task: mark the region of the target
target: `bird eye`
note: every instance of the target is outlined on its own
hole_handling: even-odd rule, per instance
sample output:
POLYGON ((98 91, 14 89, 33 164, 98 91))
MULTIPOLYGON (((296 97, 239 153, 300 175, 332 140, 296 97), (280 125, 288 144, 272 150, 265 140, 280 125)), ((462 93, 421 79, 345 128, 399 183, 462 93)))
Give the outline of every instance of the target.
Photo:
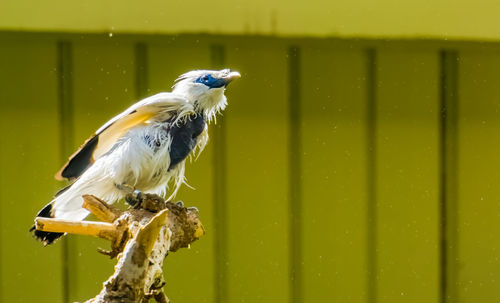
POLYGON ((206 74, 201 75, 193 82, 202 84, 210 88, 219 88, 225 85, 226 83, 224 79, 222 78, 217 78, 212 75, 208 73, 206 74))

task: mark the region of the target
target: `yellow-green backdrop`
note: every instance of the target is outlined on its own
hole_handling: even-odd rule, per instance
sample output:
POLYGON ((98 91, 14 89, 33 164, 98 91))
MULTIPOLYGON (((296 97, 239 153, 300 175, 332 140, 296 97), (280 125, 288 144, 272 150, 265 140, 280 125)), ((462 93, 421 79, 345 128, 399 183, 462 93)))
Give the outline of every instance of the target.
POLYGON ((211 127, 212 140, 198 161, 187 166, 187 177, 194 190, 184 187, 177 197, 200 210, 207 234, 190 248, 171 254, 166 260, 166 291, 173 302, 295 302, 495 302, 500 300, 500 145, 496 136, 500 131, 500 48, 498 43, 340 39, 308 39, 249 36, 34 33, 0 32, 0 302, 49 302, 82 301, 96 295, 115 263, 94 251, 98 246, 107 247, 106 242, 73 235, 45 248, 27 233, 35 214, 62 185, 53 180, 53 175, 77 147, 105 121, 142 97, 169 89, 177 75, 191 69, 228 67, 240 71, 243 78, 228 88, 229 105, 218 125, 211 127))

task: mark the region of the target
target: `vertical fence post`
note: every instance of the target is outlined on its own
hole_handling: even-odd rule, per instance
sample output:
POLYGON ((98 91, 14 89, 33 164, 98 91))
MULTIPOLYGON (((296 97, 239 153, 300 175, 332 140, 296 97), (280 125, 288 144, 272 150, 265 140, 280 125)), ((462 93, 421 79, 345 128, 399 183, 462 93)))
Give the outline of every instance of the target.
POLYGON ((148 92, 149 79, 148 74, 149 71, 148 66, 148 49, 146 43, 137 43, 134 50, 135 56, 135 79, 136 93, 137 99, 141 99, 147 96, 148 92))
MULTIPOLYGON (((66 162, 73 149, 74 124, 73 105, 73 81, 72 48, 72 43, 68 41, 59 41, 57 44, 57 65, 59 117, 60 156, 60 161, 61 165, 66 162)), ((72 277, 70 273, 74 260, 71 256, 72 247, 74 247, 73 239, 68 237, 64 237, 61 242, 62 246, 62 297, 64 302, 70 302, 70 296, 72 281, 72 277)))
POLYGON ((458 238, 458 207, 457 202, 458 195, 457 191, 458 187, 457 171, 458 161, 458 96, 458 69, 459 57, 457 52, 453 51, 441 51, 441 58, 440 84, 441 104, 440 118, 441 126, 441 153, 440 157, 441 169, 441 174, 440 178, 441 186, 441 207, 440 211, 441 221, 441 228, 440 232, 441 236, 440 252, 441 272, 440 270, 441 295, 440 302, 445 303, 458 302, 458 291, 456 286, 458 278, 457 250, 458 238))
POLYGON ((296 46, 291 46, 288 51, 289 65, 288 73, 289 97, 289 175, 289 209, 290 227, 289 231, 290 243, 290 303, 302 303, 302 210, 301 199, 302 192, 301 163, 302 150, 301 141, 301 129, 300 96, 301 92, 300 87, 301 83, 300 54, 300 49, 296 46))
POLYGON ((368 270, 367 275, 367 297, 369 303, 377 303, 377 199, 376 182, 377 178, 376 163, 377 153, 376 155, 377 117, 377 64, 376 49, 368 49, 366 52, 366 62, 367 112, 366 116, 367 152, 367 218, 368 222, 367 239, 367 266, 368 270))
MULTIPOLYGON (((226 146, 226 133, 225 129, 224 116, 220 115, 217 119, 217 124, 214 125, 212 140, 214 149, 213 155, 214 173, 214 213, 215 241, 215 259, 214 302, 221 303, 228 302, 227 281, 228 245, 227 228, 227 195, 226 187, 227 183, 226 176, 227 171, 226 146)), ((219 69, 223 68, 225 60, 225 48, 221 45, 212 45, 210 49, 211 55, 211 63, 214 68, 219 69)))

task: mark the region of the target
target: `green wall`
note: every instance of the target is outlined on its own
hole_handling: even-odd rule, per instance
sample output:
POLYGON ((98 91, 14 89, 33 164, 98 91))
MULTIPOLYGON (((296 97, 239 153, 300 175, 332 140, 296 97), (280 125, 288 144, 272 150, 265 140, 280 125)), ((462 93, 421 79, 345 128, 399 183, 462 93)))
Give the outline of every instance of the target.
POLYGON ((500 247, 497 240, 500 236, 499 146, 495 136, 500 130, 500 48, 495 43, 448 43, 436 41, 381 41, 326 39, 289 39, 254 37, 194 35, 169 36, 121 35, 0 33, 0 116, 2 136, 0 147, 0 302, 49 302, 82 301, 95 295, 113 269, 114 261, 95 253, 95 248, 109 246, 105 241, 72 235, 47 248, 31 238, 28 230, 37 212, 61 186, 52 177, 67 157, 101 124, 136 101, 138 97, 169 90, 174 78, 189 69, 230 67, 241 72, 243 77, 228 88, 229 105, 217 127, 211 126, 212 141, 197 162, 188 165, 186 177, 195 190, 184 187, 176 197, 199 209, 208 234, 190 248, 172 254, 166 259, 166 291, 173 302, 494 302, 500 299, 500 247))
POLYGON ((490 0, 413 0, 409 1, 383 0, 359 0, 355 1, 343 0, 332 1, 326 0, 299 1, 295 0, 214 0, 210 1, 158 0, 144 0, 140 2, 132 0, 90 0, 76 1, 54 0, 37 1, 25 0, 1 0, 0 5, 0 30, 84 32, 105 33, 165 33, 169 34, 192 33, 230 34, 234 35, 251 34, 274 36, 287 36, 401 38, 443 38, 447 39, 500 40, 500 30, 498 20, 499 2, 490 0))

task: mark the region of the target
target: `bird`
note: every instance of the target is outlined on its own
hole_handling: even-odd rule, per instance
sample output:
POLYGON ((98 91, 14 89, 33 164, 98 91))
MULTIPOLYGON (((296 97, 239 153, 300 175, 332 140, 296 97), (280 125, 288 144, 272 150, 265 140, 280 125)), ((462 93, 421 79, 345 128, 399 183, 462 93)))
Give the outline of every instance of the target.
MULTIPOLYGON (((81 222, 90 213, 82 207, 83 195, 94 195, 111 204, 126 197, 130 193, 149 193, 165 196, 170 193, 169 199, 173 198, 181 185, 185 182, 185 163, 188 156, 198 157, 208 142, 208 124, 216 120, 216 115, 226 109, 227 99, 224 93, 229 83, 241 77, 240 73, 226 69, 221 70, 193 70, 179 76, 175 81, 171 92, 162 92, 146 98, 136 103, 104 124, 70 157, 68 161, 56 174, 55 178, 59 180, 69 179, 72 183, 55 194, 54 198, 38 212, 37 217, 56 218, 81 222)), ((39 231, 33 226, 30 231, 47 246, 61 237, 63 233, 39 231)))

